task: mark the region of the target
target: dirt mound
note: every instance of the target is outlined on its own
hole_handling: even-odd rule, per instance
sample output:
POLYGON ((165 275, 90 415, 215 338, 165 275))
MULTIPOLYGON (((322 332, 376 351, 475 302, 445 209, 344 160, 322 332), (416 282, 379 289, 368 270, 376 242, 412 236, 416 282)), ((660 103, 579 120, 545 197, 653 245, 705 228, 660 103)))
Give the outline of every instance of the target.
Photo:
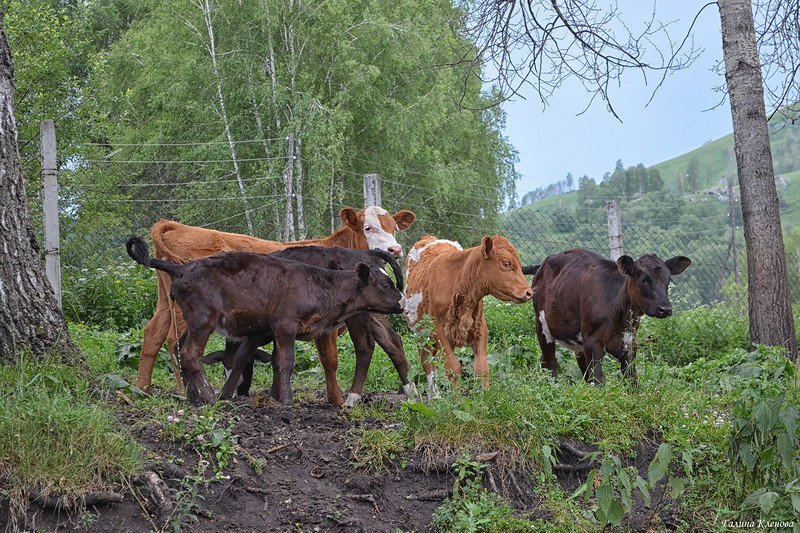
MULTIPOLYGON (((33 513, 27 527, 49 531, 74 530, 78 525, 94 532, 149 531, 169 520, 182 520, 185 531, 335 531, 346 532, 373 531, 428 531, 433 511, 452 487, 452 478, 446 474, 426 474, 414 468, 396 469, 376 475, 352 465, 351 447, 356 438, 352 431, 362 425, 380 426, 380 421, 350 421, 342 413, 331 408, 322 397, 289 408, 275 403, 253 408, 250 400, 242 400, 231 406, 227 417, 233 422, 232 433, 238 436, 240 451, 225 471, 226 477, 207 484, 193 482, 192 473, 200 458, 195 450, 164 438, 158 423, 137 424, 141 416, 135 410, 121 413, 123 425, 131 427, 137 440, 153 452, 154 460, 144 470, 155 472, 172 491, 172 507, 159 517, 155 503, 148 501, 146 487, 140 486, 136 494, 124 489, 124 501, 113 505, 100 505, 77 516, 32 506, 33 513)), ((146 482, 140 479, 131 483, 135 489, 146 482)))
MULTIPOLYGON (((101 532, 170 530, 170 525, 180 524, 183 531, 212 532, 318 531, 361 532, 429 531, 433 513, 453 488, 452 457, 438 466, 428 457, 403 457, 405 469, 396 466, 377 474, 354 466, 352 449, 359 428, 383 428, 385 423, 379 419, 351 420, 341 411, 332 409, 321 394, 290 407, 258 399, 242 399, 223 407, 223 417, 238 440, 238 453, 221 474, 215 477, 211 468, 202 479, 197 474, 199 461, 204 460, 194 447, 167 438, 162 425, 149 414, 128 406, 118 413, 122 425, 130 428, 135 438, 152 452, 144 473, 118 492, 124 496, 123 502, 91 507, 79 514, 59 511, 33 503, 26 528, 45 531, 83 530, 101 532)), ((508 470, 489 459, 482 485, 507 497, 519 512, 529 517, 547 520, 551 517, 534 490, 535 480, 519 470, 508 470)), ((597 448, 578 441, 565 439, 559 448, 554 473, 565 494, 570 494, 586 481, 589 470, 597 465, 587 465, 585 457, 597 448)), ((666 528, 674 528, 674 504, 668 501, 654 509, 647 509, 637 493, 633 511, 623 525, 635 531, 646 530, 655 522, 666 528)), ((661 440, 651 434, 637 446, 634 459, 623 459, 624 466, 634 465, 644 478, 661 440)), ((652 495, 653 501, 662 501, 663 483, 652 495)), ((367 395, 366 401, 386 400, 389 395, 367 395)), ((8 509, 0 509, 4 518, 8 509)))

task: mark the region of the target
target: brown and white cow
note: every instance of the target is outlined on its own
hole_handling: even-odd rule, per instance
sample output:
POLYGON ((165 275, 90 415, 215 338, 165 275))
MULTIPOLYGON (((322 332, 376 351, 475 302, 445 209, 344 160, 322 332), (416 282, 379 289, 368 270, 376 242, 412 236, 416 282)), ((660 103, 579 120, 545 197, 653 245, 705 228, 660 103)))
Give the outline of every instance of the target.
MULTIPOLYGON (((392 215, 380 207, 371 206, 358 211, 344 207, 339 214, 345 225, 325 238, 284 243, 265 240, 250 236, 185 225, 177 222, 163 219, 153 225, 151 233, 154 245, 154 258, 180 264, 227 251, 246 251, 266 254, 292 246, 304 245, 335 246, 364 250, 371 249, 381 249, 401 258, 402 248, 394 237, 395 231, 407 229, 417 219, 413 211, 401 210, 392 215)), ((176 339, 184 332, 185 326, 180 309, 171 307, 169 295, 171 282, 168 274, 158 271, 158 284, 157 303, 154 315, 145 327, 137 380, 137 388, 149 392, 154 363, 159 350, 166 340, 173 355, 173 367, 175 366, 174 349, 176 339), (175 319, 173 324, 173 310, 175 319)), ((335 353, 320 354, 323 361, 338 359, 335 341, 325 343, 326 349, 335 353)), ((175 371, 179 389, 183 388, 179 373, 175 371)))
POLYGON ((413 327, 426 314, 431 317, 434 326, 433 347, 420 349, 420 356, 427 378, 429 396, 435 395, 434 370, 431 359, 441 347, 445 353, 445 369, 452 383, 457 386, 462 367, 454 351, 454 347, 471 346, 474 356, 474 372, 484 386, 489 386, 489 370, 487 358, 488 329, 483 312, 483 298, 489 294, 501 300, 523 303, 531 298, 532 292, 523 274, 517 252, 511 243, 503 236, 484 236, 479 246, 463 250, 459 243, 427 236, 416 243, 408 253, 406 264, 407 281, 404 308, 409 324, 413 327))
POLYGON ((665 261, 653 254, 645 255, 635 261, 625 254, 614 262, 588 250, 573 249, 547 257, 538 269, 532 283, 537 335, 542 352, 542 366, 557 376, 556 342, 574 351, 581 370, 586 380, 603 381, 601 361, 606 351, 619 360, 623 374, 636 383, 636 372, 632 364, 636 354, 636 334, 640 319, 644 315, 661 318, 672 315, 672 307, 667 293, 671 276, 681 274, 692 262, 688 257, 677 256, 665 261))

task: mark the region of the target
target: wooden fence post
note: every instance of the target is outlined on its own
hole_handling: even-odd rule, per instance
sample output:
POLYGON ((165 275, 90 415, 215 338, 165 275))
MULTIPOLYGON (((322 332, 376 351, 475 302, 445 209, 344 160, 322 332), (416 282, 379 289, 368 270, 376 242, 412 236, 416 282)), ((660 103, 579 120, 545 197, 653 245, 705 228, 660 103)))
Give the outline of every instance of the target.
POLYGON ((56 143, 55 130, 53 120, 44 120, 40 126, 42 167, 41 165, 43 196, 44 242, 45 265, 47 277, 53 288, 58 306, 61 307, 62 301, 59 229, 56 143))
POLYGON ((364 207, 375 206, 381 206, 381 191, 380 178, 378 174, 365 174, 363 187, 364 195, 364 207))
POLYGON ((615 261, 624 254, 622 227, 621 224, 621 214, 619 204, 619 200, 614 200, 607 202, 607 211, 608 229, 610 256, 611 260, 615 261))

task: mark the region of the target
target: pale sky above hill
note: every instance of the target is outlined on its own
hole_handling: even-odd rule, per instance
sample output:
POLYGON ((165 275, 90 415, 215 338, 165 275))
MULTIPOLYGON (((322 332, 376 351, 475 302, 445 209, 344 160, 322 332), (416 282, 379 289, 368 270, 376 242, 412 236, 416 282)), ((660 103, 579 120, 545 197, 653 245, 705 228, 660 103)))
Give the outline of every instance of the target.
MULTIPOLYGON (((649 106, 645 107, 654 85, 644 85, 641 75, 631 73, 620 86, 612 89, 612 102, 623 122, 619 122, 607 111, 603 102, 596 101, 588 111, 577 117, 589 101, 589 96, 578 83, 572 83, 558 90, 545 109, 532 90, 527 91, 525 100, 518 99, 504 104, 507 115, 506 135, 519 152, 519 161, 516 166, 522 177, 517 183, 518 198, 533 189, 564 179, 569 171, 574 176, 576 188, 580 176, 586 174, 599 182, 605 171, 612 171, 617 160, 621 159, 626 166, 642 163, 650 165, 675 157, 725 135, 732 131, 729 102, 705 112, 720 101, 721 95, 712 90, 725 80, 711 70, 717 60, 722 58, 719 13, 714 5, 704 10, 695 26, 695 46, 705 50, 691 67, 668 77, 649 106)), ((677 21, 672 32, 677 38, 682 38, 692 19, 705 1, 687 0, 663 0, 656 5, 657 18, 663 21, 677 21)), ((640 0, 618 0, 622 16, 628 25, 643 24, 652 8, 652 3, 640 0)))

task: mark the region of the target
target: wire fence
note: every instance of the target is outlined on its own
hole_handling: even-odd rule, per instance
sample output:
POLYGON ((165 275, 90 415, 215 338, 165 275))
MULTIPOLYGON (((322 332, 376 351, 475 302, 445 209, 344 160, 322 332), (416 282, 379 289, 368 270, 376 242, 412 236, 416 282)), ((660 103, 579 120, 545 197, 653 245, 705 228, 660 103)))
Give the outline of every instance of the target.
MULTIPOLYGON (((61 263, 66 276, 84 269, 131 263, 124 251, 124 243, 130 235, 149 235, 149 227, 161 218, 174 219, 182 223, 280 240, 324 237, 342 224, 337 212, 344 206, 363 206, 363 172, 335 166, 321 157, 304 159, 304 165, 292 167, 305 174, 291 178, 294 189, 287 197, 287 157, 252 157, 244 147, 262 147, 266 143, 285 143, 284 139, 239 140, 240 153, 235 170, 224 143, 149 143, 109 146, 90 145, 60 158, 59 201, 61 263), (174 148, 182 149, 181 156, 168 157, 174 148), (190 155, 200 144, 204 150, 190 155)), ((497 195, 495 187, 474 186, 457 195, 439 195, 428 185, 422 185, 413 173, 380 169, 377 163, 360 160, 360 168, 372 168, 381 175, 382 206, 391 212, 404 208, 416 212, 417 222, 397 238, 407 250, 420 236, 428 234, 460 242, 466 247, 478 244, 482 235, 503 234, 516 246, 524 264, 537 264, 550 254, 579 246, 609 256, 609 229, 600 216, 583 217, 564 209, 541 210, 530 206, 507 210, 486 210, 487 195, 497 195)), ((684 309, 719 302, 727 286, 738 276, 743 279, 744 254, 741 236, 737 247, 730 226, 709 223, 729 215, 723 207, 704 208, 693 215, 697 223, 690 231, 673 226, 669 209, 655 215, 643 206, 621 212, 625 253, 634 257, 653 252, 665 259, 679 254, 692 258, 692 267, 676 279, 671 294, 675 307, 684 309)), ((38 158, 29 155, 39 149, 36 139, 27 142, 22 166, 28 180, 31 211, 35 222, 42 220, 38 158)), ((792 290, 798 293, 798 269, 790 269, 792 290)))

